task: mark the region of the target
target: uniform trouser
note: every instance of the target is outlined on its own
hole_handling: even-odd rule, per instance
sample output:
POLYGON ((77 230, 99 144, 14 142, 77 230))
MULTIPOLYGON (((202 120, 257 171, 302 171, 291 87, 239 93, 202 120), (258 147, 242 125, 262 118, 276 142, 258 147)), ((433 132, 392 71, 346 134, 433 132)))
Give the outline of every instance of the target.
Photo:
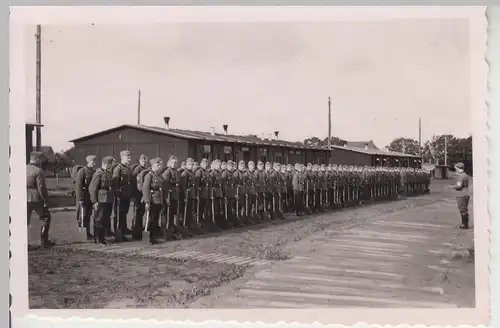
POLYGON ((302 213, 304 210, 304 192, 302 191, 295 190, 294 193, 294 208, 296 213, 302 213))
MULTIPOLYGON (((268 205, 268 200, 266 199, 267 193, 265 192, 258 192, 256 201, 257 205, 257 212, 259 213, 264 212, 264 207, 267 207, 268 205)), ((266 209, 267 211, 267 208, 266 209)))
POLYGON ((81 201, 77 201, 76 206, 76 211, 78 227, 79 226, 87 228, 90 228, 90 220, 92 213, 93 209, 92 204, 89 200, 85 200, 82 205, 81 201), (82 218, 82 210, 83 212, 83 222, 81 222, 82 218))
POLYGON ((211 203, 210 199, 206 198, 200 198, 199 201, 199 205, 198 203, 200 215, 200 220, 211 220, 211 203))
POLYGON ((221 216, 224 217, 224 199, 221 197, 217 197, 214 199, 214 203, 213 205, 214 207, 214 211, 216 218, 221 216))
POLYGON ((307 189, 308 197, 308 205, 310 209, 314 208, 315 206, 314 201, 315 203, 315 190, 313 189, 309 189, 308 191, 307 189))
POLYGON ((246 213, 245 201, 246 199, 246 194, 239 194, 237 199, 238 201, 239 202, 235 202, 235 207, 237 210, 238 216, 245 215, 246 213))
POLYGON ((32 212, 35 212, 39 218, 42 222, 41 231, 41 238, 42 242, 48 241, 48 235, 50 227, 51 219, 51 215, 47 207, 42 203, 27 203, 27 225, 31 224, 30 223, 32 212))
POLYGON ((456 196, 457 206, 459 211, 462 216, 462 217, 467 216, 468 216, 468 208, 470 196, 459 196, 457 198, 456 196))
POLYGON ((186 198, 182 203, 182 208, 181 208, 183 224, 185 221, 185 226, 189 226, 190 225, 194 222, 193 219, 193 212, 195 203, 195 199, 191 198, 186 198))
POLYGON ((99 203, 94 215, 94 226, 96 230, 99 230, 104 229, 108 226, 112 213, 113 208, 113 204, 111 203, 99 203))
POLYGON ((152 233, 154 234, 155 231, 158 227, 160 219, 163 206, 162 204, 157 204, 151 203, 150 205, 149 212, 149 216, 146 218, 148 219, 147 224, 147 229, 150 233, 150 237, 152 237, 152 233))
POLYGON ((145 213, 145 205, 142 201, 142 194, 141 194, 134 197, 133 202, 133 213, 132 226, 132 230, 136 232, 144 230, 143 229, 143 221, 145 213))
POLYGON ((129 212, 131 199, 129 198, 119 198, 117 199, 118 205, 117 203, 118 215, 118 226, 119 230, 123 233, 127 228, 127 216, 128 212, 129 212))
POLYGON ((286 191, 285 197, 286 211, 292 212, 293 210, 294 212, 294 202, 295 204, 294 192, 293 188, 287 188, 287 193, 286 191))
POLYGON ((174 226, 175 220, 174 221, 176 213, 177 215, 179 205, 179 201, 177 200, 170 199, 170 203, 166 205, 165 211, 166 210, 165 214, 162 218, 161 217, 162 221, 161 223, 162 227, 171 228, 174 226))
POLYGON ((266 198, 266 202, 267 210, 271 212, 276 212, 278 204, 277 203, 276 194, 272 192, 266 192, 265 196, 266 198))
POLYGON ((236 215, 236 198, 232 197, 228 197, 227 200, 228 204, 227 205, 227 217, 230 219, 234 218, 236 215))
POLYGON ((247 199, 248 205, 248 215, 251 216, 255 216, 258 210, 257 205, 257 194, 248 194, 248 201, 247 199))

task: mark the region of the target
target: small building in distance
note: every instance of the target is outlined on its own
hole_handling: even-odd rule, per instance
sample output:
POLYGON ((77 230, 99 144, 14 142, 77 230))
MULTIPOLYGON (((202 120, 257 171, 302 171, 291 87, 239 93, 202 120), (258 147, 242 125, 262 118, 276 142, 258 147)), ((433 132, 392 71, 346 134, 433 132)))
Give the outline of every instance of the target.
POLYGON ((105 156, 113 156, 118 160, 120 151, 126 149, 130 150, 132 154, 132 161, 136 162, 141 154, 151 157, 161 157, 166 160, 172 155, 176 156, 182 161, 190 157, 198 161, 205 158, 211 161, 215 159, 239 161, 239 160, 250 161, 277 162, 286 164, 303 163, 355 165, 387 165, 398 162, 393 157, 402 158, 401 163, 405 163, 417 165, 416 156, 385 152, 378 150, 370 150, 333 146, 331 150, 321 147, 306 146, 301 143, 275 139, 258 138, 254 135, 233 135, 226 133, 205 132, 171 128, 167 126, 161 127, 125 124, 78 138, 70 141, 74 143, 74 157, 75 163, 84 163, 86 155, 95 154, 99 160, 105 156))

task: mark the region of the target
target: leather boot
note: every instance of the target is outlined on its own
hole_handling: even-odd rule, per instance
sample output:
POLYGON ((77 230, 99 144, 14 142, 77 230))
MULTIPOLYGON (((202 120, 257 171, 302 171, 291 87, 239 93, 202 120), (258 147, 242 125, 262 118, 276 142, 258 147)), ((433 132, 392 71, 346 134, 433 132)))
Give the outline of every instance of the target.
POLYGON ((151 244, 152 245, 157 243, 155 236, 155 232, 153 231, 156 229, 152 229, 152 231, 149 231, 149 244, 151 244))
POLYGON ((99 244, 108 245, 108 243, 105 238, 106 233, 106 229, 103 227, 99 227, 97 231, 97 241, 99 244))
POLYGON ((462 224, 460 225, 460 229, 469 229, 469 219, 468 214, 462 214, 461 216, 462 220, 462 224))
POLYGON ((91 234, 90 230, 90 226, 87 224, 86 228, 85 226, 86 230, 86 233, 87 241, 91 241, 94 240, 94 236, 91 234))
POLYGON ((45 247, 54 246, 55 244, 56 243, 50 240, 49 239, 49 227, 47 226, 42 226, 41 231, 41 246, 45 247))

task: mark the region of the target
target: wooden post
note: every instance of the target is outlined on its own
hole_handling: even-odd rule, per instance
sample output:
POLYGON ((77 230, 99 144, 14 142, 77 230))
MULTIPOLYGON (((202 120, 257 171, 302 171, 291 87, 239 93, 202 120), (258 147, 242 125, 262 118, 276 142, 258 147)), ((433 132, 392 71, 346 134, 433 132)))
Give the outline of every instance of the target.
POLYGON ((41 25, 37 25, 36 42, 36 122, 37 124, 36 129, 36 150, 41 152, 41 91, 41 25))

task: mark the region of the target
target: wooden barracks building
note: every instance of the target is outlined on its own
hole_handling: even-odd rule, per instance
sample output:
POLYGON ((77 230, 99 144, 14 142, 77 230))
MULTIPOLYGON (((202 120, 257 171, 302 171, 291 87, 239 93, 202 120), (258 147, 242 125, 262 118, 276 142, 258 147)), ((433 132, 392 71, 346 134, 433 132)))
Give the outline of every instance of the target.
MULTIPOLYGON (((259 138, 255 135, 247 136, 174 129, 168 127, 169 118, 165 117, 166 128, 141 125, 122 125, 72 140, 75 146, 75 163, 84 163, 86 155, 93 154, 100 159, 105 156, 113 156, 118 159, 120 150, 129 149, 132 153, 132 161, 137 162, 140 155, 144 154, 149 157, 161 157, 167 160, 171 155, 175 155, 182 161, 190 157, 198 161, 205 157, 210 161, 214 159, 240 161, 267 161, 288 164, 301 163, 334 164, 351 165, 402 166, 421 167, 420 157, 412 155, 379 150, 370 142, 365 143, 364 148, 352 147, 347 144, 343 147, 332 145, 331 149, 314 147, 278 139, 269 139, 259 138)), ((227 131, 226 124, 223 129, 227 131)))

